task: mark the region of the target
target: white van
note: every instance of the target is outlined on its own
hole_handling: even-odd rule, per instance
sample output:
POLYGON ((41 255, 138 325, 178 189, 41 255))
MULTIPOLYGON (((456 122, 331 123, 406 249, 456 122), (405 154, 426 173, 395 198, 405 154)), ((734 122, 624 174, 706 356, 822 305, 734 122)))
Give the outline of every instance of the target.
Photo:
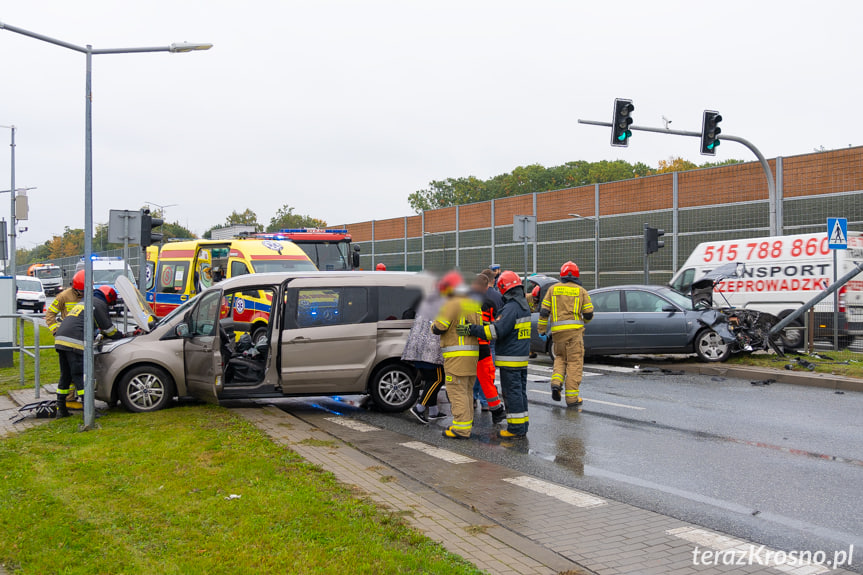
MULTIPOLYGON (((827 233, 793 235, 707 242, 699 244, 670 282, 671 288, 688 295, 692 283, 719 265, 732 262, 745 263, 744 278, 723 281, 717 288, 716 305, 725 305, 725 298, 731 306, 758 310, 784 317, 831 285, 833 278, 833 253, 828 246, 827 233)), ((854 280, 839 290, 839 333, 841 346, 846 347, 852 343, 855 334, 863 334, 863 330, 851 328, 863 327, 863 281, 854 280), (854 306, 850 312, 845 306, 853 302, 854 306)), ((863 233, 849 231, 849 250, 838 250, 838 278, 850 270, 854 260, 863 254, 863 233)), ((829 298, 816 307, 816 338, 828 338, 833 336, 833 298, 829 298)))

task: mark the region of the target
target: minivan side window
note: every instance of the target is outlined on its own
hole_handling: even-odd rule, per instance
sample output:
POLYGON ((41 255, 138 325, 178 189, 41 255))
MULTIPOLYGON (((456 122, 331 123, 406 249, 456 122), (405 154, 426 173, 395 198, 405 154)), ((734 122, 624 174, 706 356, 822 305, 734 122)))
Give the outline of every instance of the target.
POLYGON ((159 267, 158 282, 158 287, 157 291, 160 293, 184 293, 187 279, 189 266, 188 262, 162 262, 159 267))
POLYGON ((216 324, 222 300, 221 292, 214 291, 204 295, 201 300, 192 313, 189 322, 190 334, 193 336, 210 336, 215 334, 216 324))
POLYGON ((340 288, 302 288, 297 291, 296 312, 295 320, 296 326, 300 328, 365 323, 373 321, 369 306, 368 289, 363 287, 344 287, 340 288))
POLYGON ((415 319, 416 311, 422 298, 422 292, 419 288, 404 286, 382 286, 377 289, 378 293, 378 321, 415 319))

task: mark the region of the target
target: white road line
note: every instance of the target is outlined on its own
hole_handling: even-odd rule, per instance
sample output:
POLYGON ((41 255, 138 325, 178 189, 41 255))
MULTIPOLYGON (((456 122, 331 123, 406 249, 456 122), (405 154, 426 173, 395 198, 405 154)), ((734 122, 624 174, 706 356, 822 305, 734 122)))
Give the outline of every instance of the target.
POLYGON ((510 478, 504 478, 503 481, 525 488, 538 493, 550 496, 573 506, 585 508, 601 506, 608 503, 604 500, 587 493, 548 482, 533 477, 525 476, 510 478))
POLYGON ((362 433, 374 431, 380 431, 380 428, 358 421, 352 419, 341 417, 327 417, 326 420, 362 433))
POLYGON ((402 446, 422 452, 428 455, 447 462, 455 464, 471 463, 476 461, 474 459, 440 448, 432 446, 422 442, 416 441, 399 444, 402 446))
POLYGON ((764 566, 792 575, 817 575, 830 572, 831 568, 824 564, 801 564, 797 557, 793 560, 784 552, 780 552, 777 558, 777 551, 760 545, 733 538, 716 532, 694 527, 687 526, 669 530, 665 533, 695 544, 699 547, 706 547, 714 551, 710 559, 724 565, 723 560, 741 559, 748 564, 764 566))
MULTIPOLYGON (((588 402, 592 402, 607 405, 618 407, 626 408, 636 410, 644 410, 647 408, 643 407, 635 406, 600 400, 587 398, 583 398, 583 401, 588 402)), ((551 395, 550 391, 539 390, 535 389, 528 389, 529 392, 542 394, 547 395, 551 395)))

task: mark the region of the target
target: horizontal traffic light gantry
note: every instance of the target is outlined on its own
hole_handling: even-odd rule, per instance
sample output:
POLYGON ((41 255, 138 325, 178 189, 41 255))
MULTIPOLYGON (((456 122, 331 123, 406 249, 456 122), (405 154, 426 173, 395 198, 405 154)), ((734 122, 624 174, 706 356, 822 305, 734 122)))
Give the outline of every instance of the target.
POLYGON ((619 98, 614 100, 614 114, 612 120, 612 129, 611 146, 628 147, 628 141, 632 134, 630 127, 633 122, 632 114, 634 107, 632 100, 619 98))

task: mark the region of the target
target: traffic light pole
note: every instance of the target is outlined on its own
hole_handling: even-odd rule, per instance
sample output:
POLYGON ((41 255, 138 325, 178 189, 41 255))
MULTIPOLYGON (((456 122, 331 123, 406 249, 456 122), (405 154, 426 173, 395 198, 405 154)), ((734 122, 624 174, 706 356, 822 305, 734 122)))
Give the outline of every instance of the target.
MULTIPOLYGON (((774 175, 766 159, 759 149, 749 141, 741 137, 724 134, 720 134, 717 139, 737 142, 748 148, 756 157, 761 165, 766 177, 768 186, 770 235, 782 235, 778 227, 776 210, 777 196, 774 175)), ((701 132, 630 125, 628 130, 635 131, 641 131, 657 133, 701 138, 701 132)), ((593 125, 607 127, 614 127, 610 122, 578 119, 578 124, 593 125)))

